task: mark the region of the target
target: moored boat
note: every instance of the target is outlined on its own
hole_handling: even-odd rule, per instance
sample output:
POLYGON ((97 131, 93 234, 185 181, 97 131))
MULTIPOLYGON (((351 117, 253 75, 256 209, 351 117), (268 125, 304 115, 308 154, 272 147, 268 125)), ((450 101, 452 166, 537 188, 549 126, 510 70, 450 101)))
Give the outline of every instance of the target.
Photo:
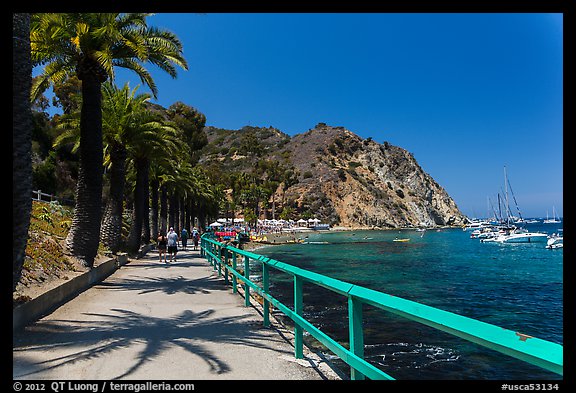
POLYGON ((517 228, 506 234, 500 235, 494 240, 501 243, 523 243, 546 242, 548 239, 548 235, 544 233, 536 232, 530 232, 524 229, 517 228))
POLYGON ((563 236, 561 236, 557 234, 552 234, 554 235, 549 236, 547 242, 546 248, 548 249, 552 249, 563 248, 563 236))

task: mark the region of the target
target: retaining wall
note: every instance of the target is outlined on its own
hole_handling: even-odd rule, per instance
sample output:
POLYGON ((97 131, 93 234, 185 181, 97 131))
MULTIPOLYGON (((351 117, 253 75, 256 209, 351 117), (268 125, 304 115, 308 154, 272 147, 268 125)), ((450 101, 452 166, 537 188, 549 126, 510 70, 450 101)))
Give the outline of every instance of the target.
POLYGON ((102 281, 128 262, 128 258, 127 254, 119 253, 116 257, 105 262, 55 288, 54 288, 35 298, 14 308, 13 311, 13 332, 28 325, 49 314, 68 301, 95 284, 102 281))

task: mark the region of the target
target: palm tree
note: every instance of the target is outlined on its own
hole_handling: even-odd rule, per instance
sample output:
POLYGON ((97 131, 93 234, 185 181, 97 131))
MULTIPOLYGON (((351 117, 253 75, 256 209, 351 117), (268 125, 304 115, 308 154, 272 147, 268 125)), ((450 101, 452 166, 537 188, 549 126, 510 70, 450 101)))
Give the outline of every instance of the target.
POLYGON ((127 82, 122 89, 118 89, 114 84, 106 82, 103 86, 104 99, 103 108, 103 133, 106 146, 105 150, 110 176, 110 189, 109 196, 104 213, 101 229, 101 240, 103 244, 109 247, 112 252, 116 252, 120 249, 121 239, 125 179, 126 177, 126 163, 129 146, 137 139, 140 132, 147 130, 146 117, 140 113, 147 110, 145 104, 151 98, 149 94, 135 95, 137 87, 131 91, 127 82))
POLYGON ((14 13, 13 18, 13 133, 12 137, 13 145, 13 221, 13 291, 15 290, 20 278, 25 255, 32 203, 31 199, 32 185, 32 162, 31 158, 32 144, 32 118, 30 98, 30 94, 32 75, 32 65, 30 55, 30 14, 14 13))
POLYGON ((220 207, 225 200, 226 196, 223 184, 217 183, 212 179, 210 179, 206 172, 202 167, 196 166, 193 171, 194 173, 194 178, 197 186, 196 188, 198 191, 195 197, 194 201, 196 213, 200 227, 205 227, 207 219, 214 219, 218 216, 220 207))
POLYGON ((149 169, 152 161, 174 156, 174 152, 180 149, 181 142, 181 138, 179 130, 162 120, 159 114, 151 111, 147 111, 140 113, 139 123, 143 125, 142 129, 137 135, 128 148, 129 155, 133 161, 134 169, 136 173, 136 182, 134 192, 134 221, 128 242, 129 251, 136 252, 140 246, 143 228, 144 219, 149 213, 149 169))
POLYGON ((114 80, 114 67, 127 68, 137 73, 143 83, 151 89, 153 95, 157 97, 157 88, 151 76, 144 67, 143 63, 152 63, 175 77, 176 73, 175 64, 187 70, 187 64, 182 55, 182 46, 177 37, 171 33, 152 27, 147 26, 146 19, 150 14, 140 13, 121 14, 117 13, 75 13, 66 14, 44 13, 32 15, 30 38, 33 65, 45 65, 43 72, 32 87, 32 98, 36 97, 51 85, 75 74, 82 82, 82 102, 80 126, 80 164, 76 194, 76 208, 66 244, 70 251, 88 267, 92 267, 97 253, 100 236, 103 168, 102 115, 102 98, 101 85, 109 78, 114 80))

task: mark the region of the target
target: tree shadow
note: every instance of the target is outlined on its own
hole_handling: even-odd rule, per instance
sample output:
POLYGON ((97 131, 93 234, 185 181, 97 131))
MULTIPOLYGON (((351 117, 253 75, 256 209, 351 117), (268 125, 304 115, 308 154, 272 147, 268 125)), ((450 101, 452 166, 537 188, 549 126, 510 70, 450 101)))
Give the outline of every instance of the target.
MULTIPOLYGON (((96 319, 92 320, 42 320, 27 328, 24 332, 13 334, 14 379, 33 376, 78 362, 99 358, 136 345, 145 345, 135 356, 133 364, 127 366, 125 370, 120 370, 114 380, 128 377, 145 364, 153 361, 170 347, 179 347, 196 356, 208 365, 211 372, 217 375, 232 371, 229 365, 205 347, 205 343, 222 343, 261 348, 269 347, 269 344, 282 339, 272 337, 264 331, 262 325, 255 323, 246 316, 223 317, 213 318, 214 310, 207 310, 196 313, 190 310, 186 310, 171 318, 163 318, 153 317, 122 309, 112 309, 110 314, 90 313, 83 314, 96 319), (69 354, 55 356, 43 361, 31 361, 25 356, 34 351, 56 351, 69 354)), ((280 351, 286 353, 291 351, 280 351)))
POLYGON ((198 293, 207 294, 214 290, 225 290, 228 288, 221 281, 213 277, 204 277, 193 279, 188 279, 182 276, 169 278, 157 277, 144 277, 130 278, 113 281, 105 281, 99 284, 98 287, 112 290, 125 291, 138 291, 139 294, 144 294, 156 292, 162 292, 166 294, 184 293, 189 294, 194 294, 198 293))

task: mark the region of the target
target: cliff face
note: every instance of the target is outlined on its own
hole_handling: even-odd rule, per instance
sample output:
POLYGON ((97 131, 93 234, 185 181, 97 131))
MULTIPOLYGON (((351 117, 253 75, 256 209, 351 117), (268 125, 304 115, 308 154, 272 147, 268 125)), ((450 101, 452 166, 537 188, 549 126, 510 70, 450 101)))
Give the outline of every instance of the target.
POLYGON ((219 145, 210 151, 220 153, 218 159, 226 166, 226 162, 232 163, 225 170, 249 171, 256 161, 263 158, 280 162, 285 166, 295 168, 298 175, 298 181, 286 188, 279 186, 274 200, 283 202, 275 207, 276 213, 289 205, 296 215, 306 213, 334 226, 357 228, 395 228, 421 226, 463 225, 467 220, 444 189, 418 165, 412 154, 405 150, 385 142, 381 144, 360 137, 342 127, 333 127, 320 123, 313 129, 291 137, 273 128, 254 128, 230 131, 207 129, 208 139, 212 145, 218 140, 219 145), (246 143, 247 131, 255 138, 259 156, 249 152, 250 143, 246 143), (244 138, 243 156, 238 156, 238 149, 234 149, 234 138, 244 138))

